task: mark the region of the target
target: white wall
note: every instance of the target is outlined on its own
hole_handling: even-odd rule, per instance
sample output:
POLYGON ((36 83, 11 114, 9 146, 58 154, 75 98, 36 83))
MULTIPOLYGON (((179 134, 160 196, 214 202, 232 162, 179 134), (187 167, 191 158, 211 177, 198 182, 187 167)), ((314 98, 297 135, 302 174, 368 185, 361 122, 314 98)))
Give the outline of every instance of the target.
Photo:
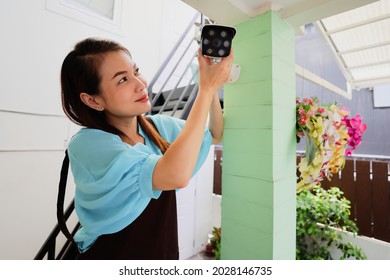
POLYGON ((178 229, 179 239, 179 253, 180 259, 187 259, 195 255, 204 250, 208 242, 208 235, 212 230, 211 224, 212 220, 212 202, 213 182, 214 160, 214 146, 212 146, 208 155, 204 163, 196 175, 191 180, 187 187, 177 192, 178 229))
MULTIPOLYGON (((56 223, 56 214, 55 210, 59 173, 66 143, 78 128, 65 118, 61 107, 59 77, 60 69, 63 59, 77 41, 91 36, 113 39, 128 47, 146 79, 150 80, 164 57, 161 48, 164 38, 161 34, 163 19, 170 15, 166 13, 166 6, 177 5, 188 12, 188 8, 180 0, 169 0, 161 1, 145 0, 141 1, 129 0, 122 1, 120 28, 112 32, 108 28, 102 29, 91 24, 87 24, 82 20, 62 15, 47 9, 47 4, 54 0, 2 0, 0 6, 0 32, 1 36, 0 69, 0 219, 1 226, 0 245, 0 259, 32 259, 56 223)), ((67 193, 66 206, 73 195, 74 186, 70 183, 67 193)))
MULTIPOLYGON (((357 246, 361 248, 365 254, 368 260, 390 260, 390 243, 382 241, 377 239, 364 236, 353 236, 353 234, 348 232, 342 232, 342 236, 344 243, 350 242, 357 246)), ((341 254, 339 250, 335 248, 331 248, 331 253, 332 257, 336 260, 340 258, 341 254)))

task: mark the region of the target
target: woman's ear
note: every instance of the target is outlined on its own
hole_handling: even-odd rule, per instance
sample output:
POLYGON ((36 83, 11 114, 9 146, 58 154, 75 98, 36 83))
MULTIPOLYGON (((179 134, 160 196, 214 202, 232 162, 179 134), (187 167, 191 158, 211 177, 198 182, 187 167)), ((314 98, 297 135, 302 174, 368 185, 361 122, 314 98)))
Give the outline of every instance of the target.
POLYGON ((84 92, 83 92, 81 93, 80 94, 80 98, 83 103, 89 107, 95 110, 99 111, 103 111, 104 109, 102 102, 97 96, 93 96, 84 92))

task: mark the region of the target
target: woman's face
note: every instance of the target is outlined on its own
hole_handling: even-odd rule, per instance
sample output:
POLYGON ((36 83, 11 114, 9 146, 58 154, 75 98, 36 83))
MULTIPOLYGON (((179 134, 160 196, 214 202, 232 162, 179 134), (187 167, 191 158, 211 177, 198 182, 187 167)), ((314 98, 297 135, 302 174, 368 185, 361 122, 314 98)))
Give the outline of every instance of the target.
POLYGON ((129 55, 122 51, 114 51, 106 54, 100 69, 101 80, 99 97, 105 113, 110 120, 132 117, 142 114, 150 110, 151 106, 147 92, 147 83, 140 74, 138 68, 129 55))

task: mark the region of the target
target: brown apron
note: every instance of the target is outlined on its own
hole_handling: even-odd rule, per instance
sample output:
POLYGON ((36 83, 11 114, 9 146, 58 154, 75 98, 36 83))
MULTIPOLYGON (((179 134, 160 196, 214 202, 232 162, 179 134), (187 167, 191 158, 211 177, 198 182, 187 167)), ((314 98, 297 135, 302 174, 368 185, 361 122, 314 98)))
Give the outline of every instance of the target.
POLYGON ((78 259, 107 260, 112 260, 116 259, 125 260, 179 260, 178 237, 176 199, 176 193, 174 189, 170 191, 163 191, 158 199, 151 199, 147 207, 135 221, 119 232, 100 236, 88 251, 78 255, 78 259))

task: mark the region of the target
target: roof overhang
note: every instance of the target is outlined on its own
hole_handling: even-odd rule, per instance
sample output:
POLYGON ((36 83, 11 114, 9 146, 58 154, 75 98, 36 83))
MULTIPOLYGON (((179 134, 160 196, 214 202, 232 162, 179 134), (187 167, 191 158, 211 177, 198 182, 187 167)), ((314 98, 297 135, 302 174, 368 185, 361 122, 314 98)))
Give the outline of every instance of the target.
POLYGON ((211 0, 181 0, 219 24, 233 25, 251 18, 270 10, 277 11, 291 26, 296 27, 309 23, 340 13, 377 1, 378 0, 356 0, 352 1, 338 0, 211 0))
POLYGON ((339 14, 319 20, 316 25, 322 33, 327 42, 334 53, 341 70, 353 89, 372 87, 381 84, 386 84, 390 83, 390 0, 382 0, 371 4, 339 14))
POLYGON ((348 91, 350 96, 352 89, 372 87, 376 85, 390 83, 390 0, 356 0, 352 1, 340 0, 211 0, 182 0, 211 19, 220 24, 234 25, 271 10, 276 12, 293 27, 302 31, 302 26, 311 23, 316 23, 335 55, 336 60, 348 83, 348 91))

